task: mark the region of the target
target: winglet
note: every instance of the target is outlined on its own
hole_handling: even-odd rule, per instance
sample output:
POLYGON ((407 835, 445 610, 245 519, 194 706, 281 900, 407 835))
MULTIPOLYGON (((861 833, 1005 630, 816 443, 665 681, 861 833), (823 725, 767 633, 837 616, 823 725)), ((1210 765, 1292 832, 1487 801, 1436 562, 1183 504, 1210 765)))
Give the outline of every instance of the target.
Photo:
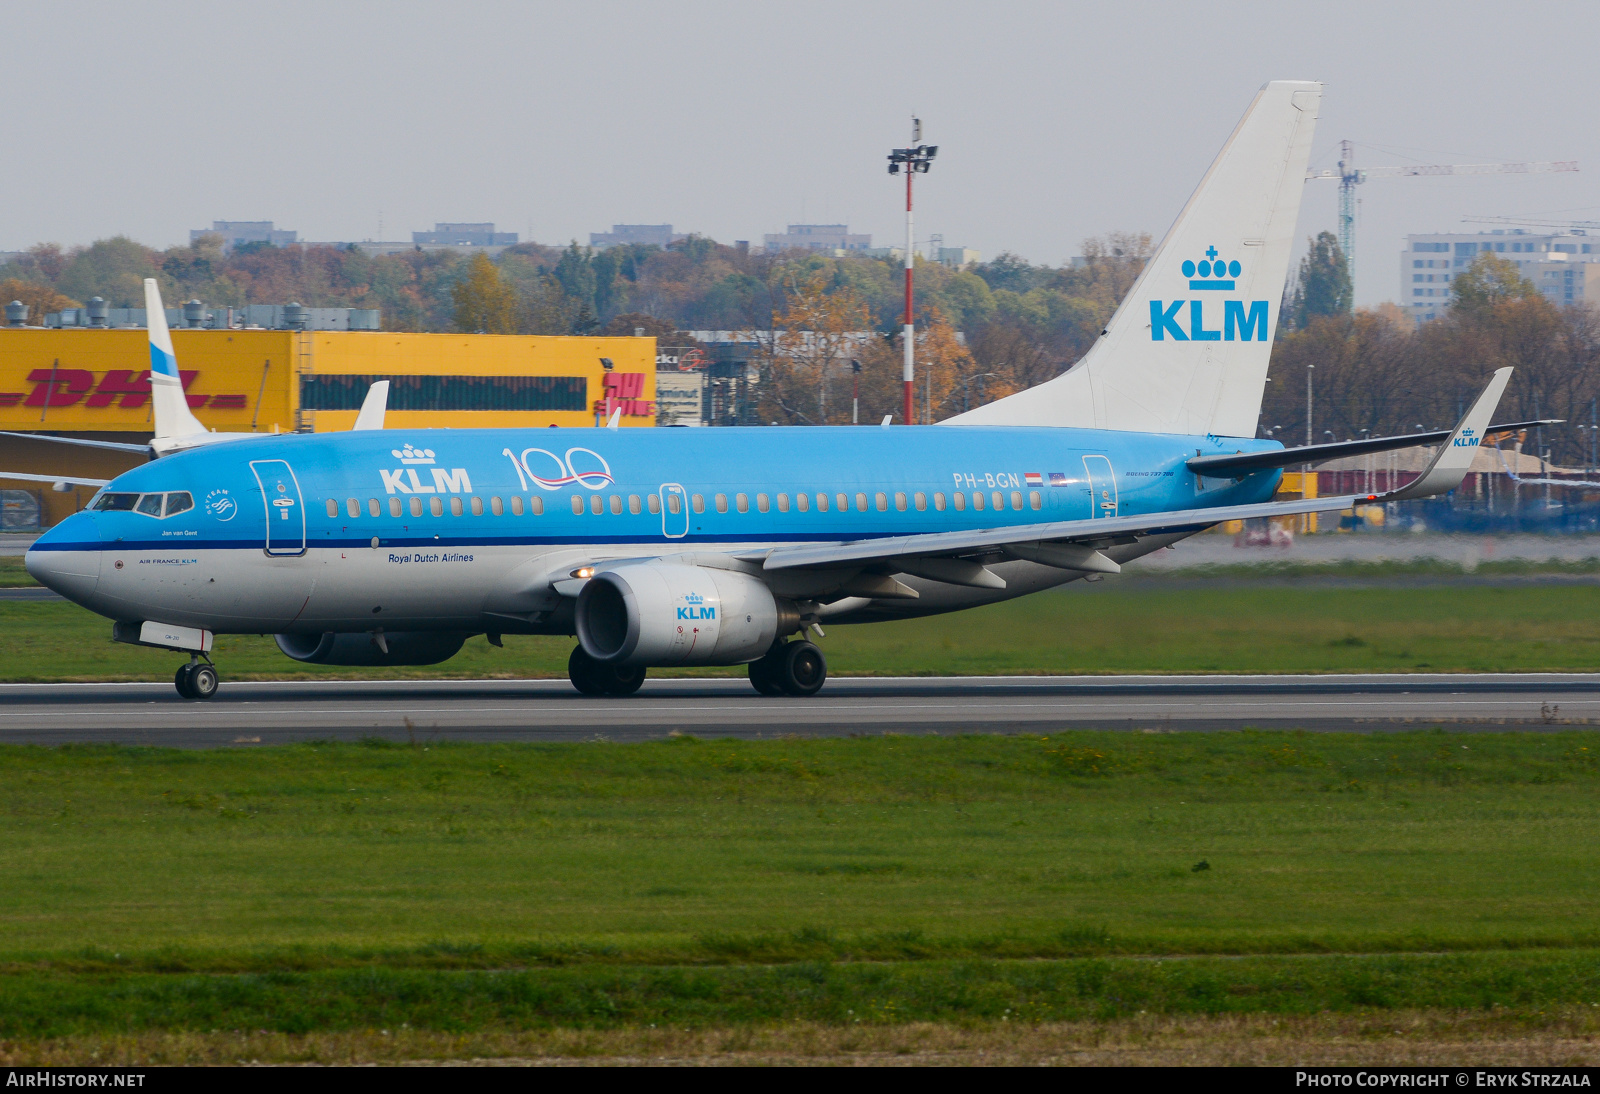
POLYGON ((176 361, 164 308, 155 279, 146 277, 144 284, 150 355, 154 435, 157 439, 205 433, 204 426, 195 418, 189 407, 176 361))
POLYGON ((1490 420, 1500 401, 1513 369, 1509 366, 1497 369, 1484 390, 1440 447, 1423 473, 1414 481, 1397 491, 1384 495, 1384 500, 1401 500, 1445 493, 1458 487, 1470 469, 1490 420))
POLYGON ((607 429, 614 430, 618 429, 621 415, 622 415, 622 408, 620 407, 614 410, 606 427, 607 429))
POLYGON ((371 384, 352 428, 353 431, 372 430, 380 430, 384 428, 387 400, 390 384, 389 380, 380 380, 371 384))

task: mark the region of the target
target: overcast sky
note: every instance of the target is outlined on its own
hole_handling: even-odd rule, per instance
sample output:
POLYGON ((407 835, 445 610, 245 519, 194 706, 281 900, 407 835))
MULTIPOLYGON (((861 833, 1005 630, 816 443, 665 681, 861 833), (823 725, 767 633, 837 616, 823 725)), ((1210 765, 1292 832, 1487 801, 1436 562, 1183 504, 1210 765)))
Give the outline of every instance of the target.
MULTIPOLYGON (((545 243, 580 239, 615 222, 665 222, 724 241, 757 240, 791 222, 844 222, 887 246, 903 235, 899 190, 884 171, 886 151, 909 140, 909 115, 918 111, 940 158, 919 184, 919 237, 1059 264, 1088 236, 1119 229, 1163 233, 1259 85, 1272 78, 1320 79, 1326 86, 1312 166, 1334 166, 1341 138, 1356 140, 1360 165, 1579 159, 1580 174, 1368 181, 1360 190, 1357 303, 1397 298, 1399 241, 1406 232, 1462 230, 1461 216, 1491 214, 1600 220, 1600 148, 1590 58, 1600 34, 1600 6, 1592 3, 1405 2, 1068 3, 832 2, 355 3, 134 3, 8 7, 0 52, 0 92, 8 124, 0 250, 52 239, 68 246, 119 233, 162 248, 217 219, 269 219, 311 241, 379 238, 404 239, 440 220, 485 220, 545 243)), ((1335 228, 1336 183, 1309 183, 1299 234, 1335 228)))

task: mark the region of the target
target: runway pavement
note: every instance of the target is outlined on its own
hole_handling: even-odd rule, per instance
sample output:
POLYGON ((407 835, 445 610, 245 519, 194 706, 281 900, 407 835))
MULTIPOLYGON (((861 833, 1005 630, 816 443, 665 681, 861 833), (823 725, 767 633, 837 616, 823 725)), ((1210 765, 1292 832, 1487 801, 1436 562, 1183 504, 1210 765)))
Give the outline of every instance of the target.
POLYGON ((1073 727, 1151 732, 1255 727, 1379 732, 1436 725, 1456 731, 1513 729, 1544 730, 1600 723, 1600 674, 1328 676, 847 678, 831 680, 821 694, 809 699, 762 699, 742 680, 654 680, 631 698, 598 700, 581 697, 564 681, 227 682, 211 703, 181 701, 169 684, 0 684, 0 743, 116 742, 185 747, 267 744, 315 738, 425 740, 644 740, 676 733, 750 738, 884 733, 1048 732, 1073 727))

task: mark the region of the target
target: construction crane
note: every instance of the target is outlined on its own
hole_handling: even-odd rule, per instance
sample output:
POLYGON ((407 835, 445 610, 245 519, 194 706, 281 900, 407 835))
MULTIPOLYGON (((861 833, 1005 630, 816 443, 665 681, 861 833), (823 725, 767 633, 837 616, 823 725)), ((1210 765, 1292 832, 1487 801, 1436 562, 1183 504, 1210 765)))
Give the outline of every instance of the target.
POLYGON ((1463 217, 1462 222, 1468 223, 1501 224, 1519 226, 1587 230, 1600 229, 1600 221, 1563 221, 1493 216, 1484 217, 1463 217))
POLYGON ((1421 176, 1504 174, 1524 174, 1578 171, 1577 161, 1436 165, 1389 166, 1360 170, 1353 165, 1353 141, 1341 141, 1341 157, 1336 168, 1308 174, 1307 179, 1338 179, 1340 184, 1339 225, 1339 240, 1353 284, 1354 276, 1355 227, 1355 187, 1370 179, 1421 176))

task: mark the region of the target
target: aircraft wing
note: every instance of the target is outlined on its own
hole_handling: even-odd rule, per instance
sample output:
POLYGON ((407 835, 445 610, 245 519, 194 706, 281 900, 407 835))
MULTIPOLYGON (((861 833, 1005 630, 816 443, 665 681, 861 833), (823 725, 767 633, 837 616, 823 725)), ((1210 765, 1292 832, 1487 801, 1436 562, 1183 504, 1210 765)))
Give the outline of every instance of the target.
POLYGON ((17 473, 0 471, 0 480, 15 480, 35 482, 45 482, 53 484, 71 484, 101 487, 107 486, 110 480, 83 477, 74 475, 45 475, 26 473, 17 473))
POLYGON ((955 557, 998 550, 1022 556, 1056 554, 1052 548, 1061 549, 1061 558, 1073 557, 1087 564, 1066 567, 1115 573, 1118 567, 1094 548, 1125 537, 1197 530, 1223 521, 1339 510, 1376 500, 1378 495, 1353 495, 1295 501, 1192 509, 1128 516, 1038 523, 1028 525, 826 543, 775 549, 758 557, 766 570, 822 567, 926 558, 955 557), (1071 552, 1070 547, 1088 547, 1087 551, 1071 552))
POLYGON ((0 436, 20 438, 124 452, 145 457, 149 455, 150 450, 148 444, 139 444, 58 436, 46 434, 27 433, 8 431, 0 431, 0 436))
MULTIPOLYGON (((1197 530, 1224 521, 1347 509, 1359 503, 1415 498, 1448 492, 1458 486, 1466 474, 1513 370, 1509 366, 1496 371, 1484 390, 1442 442, 1429 465, 1416 480, 1386 495, 1369 494, 1169 511, 1148 514, 1041 523, 1021 526, 845 541, 774 549, 763 557, 740 556, 771 570, 881 563, 919 565, 916 560, 936 560, 935 567, 948 567, 956 583, 988 585, 1000 579, 960 556, 995 552, 1064 568, 1115 573, 1121 568, 1097 549, 1127 537, 1197 530)), ((941 579, 923 564, 925 576, 941 579)))

